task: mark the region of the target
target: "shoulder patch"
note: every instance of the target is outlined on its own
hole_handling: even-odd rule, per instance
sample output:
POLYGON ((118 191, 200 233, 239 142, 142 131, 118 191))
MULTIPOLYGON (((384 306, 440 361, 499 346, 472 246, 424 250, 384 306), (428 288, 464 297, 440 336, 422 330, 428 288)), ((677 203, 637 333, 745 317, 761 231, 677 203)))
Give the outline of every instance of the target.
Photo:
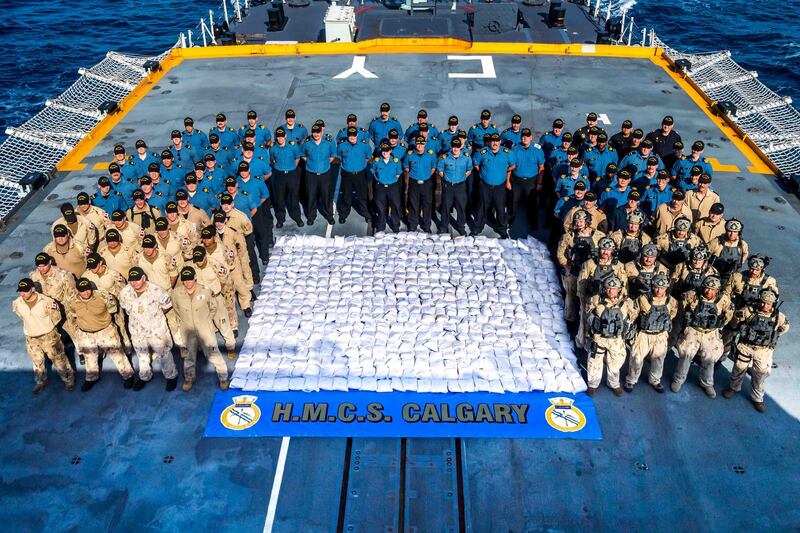
POLYGON ((399 162, 399 159, 396 157, 393 158, 393 159, 395 163, 399 162))
POLYGON ((430 149, 428 150, 427 151, 428 154, 433 154, 434 152, 434 151, 430 149))
POLYGON ((379 157, 375 157, 372 159, 376 162, 377 162, 381 159, 379 157))
POLYGON ((471 129, 475 129, 479 126, 477 124, 473 124, 471 127, 471 129))
POLYGON ((508 148, 504 148, 503 150, 505 153, 509 153, 509 149, 508 148))
POLYGON ((409 155, 413 153, 413 150, 408 150, 407 153, 407 155, 409 155))
POLYGON ((535 143, 532 145, 536 148, 541 149, 541 146, 539 144, 535 143))
POLYGON ((605 192, 610 192, 612 190, 611 187, 606 187, 605 190, 605 192))
POLYGON ((228 128, 230 132, 234 132, 235 131, 233 127, 230 127, 228 128))
POLYGON ((703 157, 705 158, 702 158, 702 160, 705 164, 706 163, 708 162, 707 158, 703 157))
POLYGON ((259 129, 263 130, 266 128, 263 125, 259 124, 258 127, 259 129))

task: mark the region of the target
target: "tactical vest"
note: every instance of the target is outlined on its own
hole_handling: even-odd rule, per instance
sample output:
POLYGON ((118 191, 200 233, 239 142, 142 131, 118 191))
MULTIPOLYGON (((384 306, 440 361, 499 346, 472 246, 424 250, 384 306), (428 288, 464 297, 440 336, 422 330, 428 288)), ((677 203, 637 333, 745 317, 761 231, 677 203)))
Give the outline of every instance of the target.
POLYGON ((595 316, 592 321, 591 329, 593 334, 598 335, 604 338, 615 338, 623 335, 625 328, 625 321, 623 313, 619 306, 610 307, 606 306, 600 316, 595 316))
POLYGON ((572 247, 569 254, 572 270, 575 271, 581 267, 596 251, 595 243, 593 238, 595 233, 594 230, 587 236, 575 235, 572 247))
POLYGON ((742 252, 740 244, 741 244, 741 240, 737 242, 736 246, 724 246, 714 263, 721 276, 725 276, 736 270, 741 266, 742 252))
POLYGON ((671 330, 672 321, 669 313, 669 309, 667 303, 659 305, 653 304, 651 300, 651 310, 646 314, 639 316, 639 329, 648 332, 663 332, 671 330))
POLYGON ((688 269, 685 277, 681 280, 679 293, 684 294, 691 291, 695 291, 699 290, 702 284, 708 275, 709 270, 708 266, 704 266, 702 270, 688 269))
POLYGON ((770 346, 774 346, 778 336, 777 331, 777 312, 773 312, 770 316, 765 316, 758 314, 752 317, 740 327, 741 336, 739 341, 747 344, 761 347, 770 346))
POLYGON ((758 301, 759 295, 762 289, 766 284, 768 278, 764 273, 761 280, 757 283, 748 283, 745 276, 745 285, 741 295, 741 303, 748 306, 752 306, 758 301))
POLYGON ((669 247, 662 257, 670 266, 674 267, 684 262, 688 259, 691 249, 688 239, 678 239, 670 238, 670 243, 669 247))
POLYGON ((134 207, 130 208, 128 211, 133 222, 137 223, 141 228, 145 230, 150 228, 154 223, 156 218, 153 207, 148 205, 146 211, 134 211, 134 207))
POLYGON ((606 279, 614 275, 614 268, 615 260, 611 264, 605 265, 597 264, 595 270, 589 278, 588 289, 589 294, 593 296, 594 295, 599 294, 605 280, 606 279))
POLYGON ((631 237, 624 235, 619 248, 618 255, 619 260, 624 263, 637 259, 641 250, 642 244, 641 231, 637 237, 631 237))
POLYGON ((717 305, 720 297, 719 296, 713 301, 711 301, 701 298, 693 311, 689 325, 696 328, 703 329, 716 329, 722 327, 723 315, 718 312, 717 305))
POLYGON ((632 296, 650 295, 651 291, 651 282, 656 273, 656 267, 651 271, 643 271, 641 265, 637 265, 639 272, 632 284, 631 290, 632 296))

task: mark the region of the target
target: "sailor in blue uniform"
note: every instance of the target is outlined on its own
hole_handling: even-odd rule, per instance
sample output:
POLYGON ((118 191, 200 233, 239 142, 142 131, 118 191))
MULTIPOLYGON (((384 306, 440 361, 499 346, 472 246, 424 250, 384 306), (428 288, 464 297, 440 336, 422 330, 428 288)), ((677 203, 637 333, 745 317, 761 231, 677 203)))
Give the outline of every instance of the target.
POLYGON ((588 131, 586 140, 578 147, 580 156, 583 158, 584 154, 587 149, 596 147, 598 143, 598 137, 602 130, 596 126, 592 126, 588 131))
POLYGON ((569 161, 569 166, 568 173, 559 173, 555 186, 556 197, 560 199, 566 198, 572 195, 574 190, 574 186, 579 180, 586 184, 587 190, 590 186, 590 182, 585 170, 581 159, 576 158, 569 161))
POLYGON ((610 137, 609 144, 617 151, 619 159, 625 157, 631 150, 631 134, 633 126, 632 121, 628 120, 624 120, 621 126, 621 130, 610 137))
POLYGON ((659 172, 666 172, 666 170, 658 170, 658 161, 656 157, 651 155, 646 162, 647 165, 644 171, 637 173, 633 178, 632 187, 639 191, 643 195, 647 187, 654 186, 656 185, 656 177, 659 172))
POLYGON ((195 207, 204 210, 207 215, 211 216, 213 210, 218 207, 219 202, 216 196, 208 186, 199 188, 196 175, 190 173, 185 176, 185 188, 188 194, 189 203, 195 207))
POLYGON ((373 118, 368 127, 368 132, 371 140, 374 146, 378 147, 384 139, 388 138, 389 130, 395 129, 401 137, 403 133, 403 128, 399 121, 390 115, 391 106, 385 102, 380 105, 380 113, 378 117, 373 118))
POLYGON ((109 176, 112 189, 112 192, 117 193, 123 210, 130 208, 132 204, 132 193, 137 188, 135 182, 131 182, 123 178, 120 167, 117 163, 111 163, 108 167, 109 176))
POLYGON ((522 128, 520 132, 519 143, 511 148, 511 153, 513 157, 515 167, 511 179, 512 202, 509 211, 511 223, 521 207, 525 208, 530 228, 535 231, 538 227, 538 193, 543 186, 545 155, 539 144, 532 143, 532 131, 528 128, 522 128))
POLYGON ((273 205, 275 212, 276 228, 283 228, 287 210, 290 217, 300 228, 306 224, 302 221, 299 203, 300 189, 300 178, 298 166, 301 156, 299 145, 293 141, 287 141, 287 135, 284 127, 278 127, 275 131, 275 143, 269 148, 270 162, 273 169, 273 205))
POLYGON ((98 179, 98 193, 92 194, 92 204, 104 210, 109 216, 116 210, 121 210, 123 209, 119 194, 116 192, 112 191, 111 184, 109 178, 105 176, 98 179))
POLYGON ((242 146, 242 154, 233 162, 234 168, 238 169, 241 162, 247 162, 249 166, 250 176, 262 178, 266 184, 271 176, 272 170, 268 156, 255 156, 254 153, 255 148, 253 144, 245 141, 242 146))
POLYGON ((559 198, 554 208, 553 214, 558 220, 562 221, 568 212, 574 207, 583 205, 587 188, 584 181, 577 181, 574 185, 572 195, 565 197, 559 198))
POLYGON ((422 123, 418 125, 418 131, 416 136, 411 139, 415 143, 417 138, 423 137, 425 141, 425 147, 426 151, 431 150, 435 153, 437 152, 440 146, 440 142, 437 137, 433 136, 429 127, 428 123, 422 123))
POLYGON ((653 145, 651 141, 645 139, 637 151, 632 151, 621 160, 618 165, 621 168, 627 169, 633 176, 646 169, 648 157, 656 157, 658 162, 658 169, 663 169, 664 165, 660 158, 652 152, 653 145))
POLYGON ((457 138, 451 138, 449 151, 441 155, 437 163, 437 171, 442 181, 442 194, 440 215, 439 234, 449 233, 451 211, 455 208, 456 214, 454 228, 460 236, 465 236, 467 191, 466 186, 466 180, 471 175, 473 168, 473 162, 470 156, 462 154, 462 142, 457 138))
POLYGON ((225 192, 220 197, 220 205, 224 204, 228 198, 237 210, 241 211, 246 214, 251 221, 258 208, 258 198, 249 195, 243 195, 238 192, 238 183, 236 178, 230 176, 225 179, 225 192))
POLYGON ((594 192, 598 198, 606 188, 616 186, 616 178, 618 169, 617 165, 613 163, 610 163, 606 166, 604 174, 594 179, 591 183, 591 192, 594 192))
POLYGON ((217 194, 224 192, 225 187, 224 182, 228 174, 225 169, 218 166, 214 153, 206 153, 203 158, 205 164, 204 181, 208 182, 212 190, 217 194))
POLYGON ((657 210, 660 205, 671 201, 676 188, 669 186, 669 174, 664 170, 657 172, 656 185, 648 188, 645 192, 642 204, 642 209, 648 218, 654 217, 657 210))
POLYGON ((551 150, 547 161, 552 173, 558 166, 569 161, 569 156, 578 157, 578 152, 577 147, 571 147, 572 138, 572 134, 566 131, 561 138, 561 145, 551 150))
POLYGON ((269 191, 263 178, 259 176, 253 176, 250 171, 250 165, 245 161, 240 161, 237 166, 237 180, 239 194, 249 197, 257 209, 252 217, 255 241, 263 265, 267 265, 269 257, 269 249, 273 242, 273 219, 271 211, 271 204, 269 191))
POLYGON ((356 212, 363 217, 369 225, 370 219, 368 205, 368 184, 366 172, 367 166, 372 156, 372 150, 367 140, 360 135, 363 130, 359 131, 356 126, 350 126, 345 130, 346 138, 339 143, 337 149, 337 156, 341 163, 341 193, 337 205, 340 223, 344 223, 349 215, 351 207, 355 207, 356 212))
POLYGON ((573 133, 573 145, 579 148, 582 145, 587 142, 589 135, 593 128, 596 128, 597 133, 604 132, 604 130, 597 125, 598 115, 593 112, 587 113, 586 124, 573 133))
POLYGON ((370 134, 363 128, 358 126, 358 117, 354 114, 349 114, 346 118, 346 127, 341 128, 337 134, 335 140, 337 144, 347 140, 348 136, 347 130, 352 127, 357 129, 357 139, 359 142, 364 141, 370 142, 370 134))
POLYGON ((403 172, 401 160, 392 155, 392 149, 387 142, 379 144, 381 153, 380 157, 373 158, 370 167, 370 173, 375 182, 373 198, 375 211, 375 232, 384 232, 387 222, 394 233, 399 233, 400 197, 399 179, 403 172))
POLYGON ((161 182, 168 186, 169 186, 169 195, 173 196, 177 190, 183 186, 183 182, 186 172, 182 166, 174 164, 173 154, 168 149, 161 152, 161 166, 160 168, 161 182))
MULTIPOLYGON (((256 142, 256 134, 253 130, 247 129, 244 134, 244 139, 239 150, 237 151, 235 159, 236 161, 241 160, 244 149, 244 145, 248 143, 253 146, 253 157, 257 159, 261 158, 265 160, 269 159, 268 149, 258 145, 256 142)), ((273 143, 271 140, 269 144, 273 143)))
POLYGON ((685 159, 685 155, 683 153, 684 146, 682 141, 676 141, 673 145, 672 152, 663 157, 662 160, 665 166, 665 169, 671 173, 674 166, 678 160, 685 159))
POLYGON ((501 135, 501 145, 506 148, 510 149, 519 144, 521 136, 521 127, 522 119, 520 115, 516 114, 512 116, 511 122, 511 126, 503 131, 501 135))
POLYGON ((302 158, 305 162, 308 200, 307 221, 309 225, 314 223, 318 210, 330 225, 336 224, 331 211, 332 206, 330 188, 330 176, 331 164, 336 156, 336 152, 333 142, 323 137, 322 128, 319 124, 313 124, 311 132, 311 137, 304 142, 301 148, 302 158))
POLYGON ((559 118, 553 121, 551 131, 547 132, 540 137, 539 144, 544 153, 547 161, 549 160, 552 151, 562 145, 562 138, 564 125, 564 121, 559 118))
POLYGON ((288 109, 285 113, 285 122, 281 126, 285 132, 287 142, 293 142, 297 145, 301 145, 308 136, 308 130, 300 123, 296 122, 296 112, 292 109, 288 109))
POLYGON ((624 169, 617 172, 617 181, 616 186, 608 186, 601 194, 599 200, 599 206, 604 212, 610 215, 618 205, 622 205, 627 201, 630 191, 633 190, 630 186, 631 180, 631 175, 628 170, 624 169))
POLYGON ((552 174, 553 179, 557 183, 559 178, 565 175, 568 175, 572 173, 572 168, 580 168, 580 173, 586 180, 589 184, 589 173, 583 164, 583 162, 579 157, 577 148, 571 145, 566 152, 567 157, 566 160, 553 167, 552 174), (580 165, 576 167, 571 166, 573 161, 579 161, 580 165))
POLYGON ((415 140, 415 150, 409 150, 403 162, 404 173, 408 183, 408 231, 412 232, 416 231, 418 226, 426 233, 431 233, 431 214, 433 206, 435 181, 432 177, 436 170, 436 154, 433 149, 427 148, 425 136, 419 135, 415 140))
POLYGON ((710 162, 702 156, 705 146, 702 141, 695 141, 691 148, 692 155, 688 156, 684 156, 675 162, 671 171, 671 175, 679 183, 675 183, 680 187, 689 190, 681 182, 691 183, 691 173, 692 167, 697 166, 701 169, 700 174, 707 174, 713 178, 713 169, 710 162))
POLYGON ((151 163, 160 163, 159 157, 156 152, 147 152, 147 145, 144 140, 138 139, 135 144, 136 150, 136 154, 130 156, 129 160, 133 161, 136 167, 138 177, 145 176, 148 172, 148 168, 151 163))
POLYGON ((212 132, 219 137, 221 146, 227 148, 232 151, 239 145, 239 138, 234 128, 228 126, 225 114, 220 113, 216 115, 215 120, 216 126, 209 131, 209 141, 211 142, 210 136, 212 132))
POLYGON ((183 141, 181 132, 177 130, 173 130, 171 133, 171 144, 167 149, 172 153, 175 164, 180 168, 189 169, 193 167, 194 163, 198 160, 194 148, 184 143, 183 141))
POLYGON ((210 154, 214 155, 216 163, 216 167, 224 172, 228 175, 232 173, 233 171, 231 167, 234 155, 233 151, 227 147, 222 146, 220 136, 216 133, 211 133, 209 136, 209 141, 210 145, 204 150, 204 161, 206 155, 210 154))
POLYGON ((597 142, 596 146, 590 146, 585 148, 582 158, 588 170, 589 176, 593 180, 604 173, 609 163, 617 164, 618 162, 616 150, 612 147, 608 146, 608 138, 605 132, 597 134, 596 138, 597 142))
POLYGON ((195 154, 195 161, 201 160, 205 149, 209 144, 208 136, 201 130, 194 127, 194 120, 190 117, 185 117, 183 122, 184 126, 183 135, 183 139, 186 144, 191 147, 195 154))
POLYGON ((127 158, 124 146, 117 144, 113 148, 114 157, 111 163, 117 164, 120 169, 123 179, 135 185, 137 179, 141 176, 137 169, 135 161, 131 158, 127 158))
POLYGON ((441 155, 450 151, 452 139, 456 138, 458 134, 458 117, 454 115, 448 118, 448 128, 440 132, 438 137, 439 145, 437 152, 441 155))
MULTIPOLYGON (((390 147, 392 157, 397 157, 401 162, 409 149, 401 139, 400 131, 393 129, 388 132, 387 140, 390 147)), ((373 157, 380 157, 380 142, 373 153, 373 157)))
POLYGON ((266 148, 272 143, 272 136, 269 128, 264 125, 258 123, 258 116, 255 110, 250 110, 247 114, 247 123, 243 125, 239 128, 238 134, 241 142, 246 141, 245 132, 248 130, 252 130, 255 134, 254 146, 259 147, 266 148))
POLYGON ((640 207, 642 196, 638 190, 630 189, 626 202, 619 205, 611 212, 607 212, 608 230, 612 232, 619 230, 625 231, 627 227, 627 221, 628 217, 631 213, 638 212, 645 215, 640 207))
POLYGON ((654 148, 654 153, 662 159, 670 153, 675 142, 682 140, 680 135, 673 129, 674 125, 674 120, 672 116, 667 115, 662 120, 662 127, 647 134, 646 139, 652 141, 654 148))
POLYGON ((477 159, 477 152, 484 147, 484 135, 498 133, 499 137, 499 131, 494 124, 491 123, 491 112, 485 108, 480 115, 480 122, 472 125, 468 132, 468 139, 472 152, 476 156, 475 159, 477 159))
POLYGON ((433 124, 428 121, 428 115, 426 109, 419 109, 417 116, 417 121, 409 125, 409 126, 405 131, 405 140, 410 145, 414 143, 416 138, 422 131, 422 124, 425 124, 429 133, 429 138, 434 139, 438 137, 439 131, 433 124))
POLYGON ((140 188, 143 192, 145 201, 151 206, 157 209, 164 214, 166 205, 171 199, 161 191, 156 191, 154 187, 150 176, 143 176, 140 180, 140 188))
POLYGON ((479 171, 480 181, 478 185, 480 192, 480 203, 475 220, 474 234, 480 234, 485 224, 493 219, 496 223, 495 230, 501 238, 508 238, 506 206, 507 192, 510 187, 510 176, 515 167, 513 156, 509 149, 500 147, 500 135, 496 130, 489 139, 489 146, 480 150, 474 157, 475 168, 479 171))

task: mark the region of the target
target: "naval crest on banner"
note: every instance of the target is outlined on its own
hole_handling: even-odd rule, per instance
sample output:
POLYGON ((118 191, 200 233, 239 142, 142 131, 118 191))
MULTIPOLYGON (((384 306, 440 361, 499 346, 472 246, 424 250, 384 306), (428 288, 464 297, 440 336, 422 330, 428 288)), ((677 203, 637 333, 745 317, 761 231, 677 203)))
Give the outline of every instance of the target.
POLYGON ((583 412, 574 405, 574 399, 563 397, 548 398, 551 404, 545 412, 545 418, 548 424, 553 428, 562 432, 577 432, 584 428, 586 424, 586 418, 583 412))
POLYGON ((251 395, 236 396, 232 398, 233 403, 222 411, 220 418, 221 424, 228 429, 236 431, 244 430, 254 426, 260 418, 261 414, 260 408, 255 403, 258 397, 251 395))

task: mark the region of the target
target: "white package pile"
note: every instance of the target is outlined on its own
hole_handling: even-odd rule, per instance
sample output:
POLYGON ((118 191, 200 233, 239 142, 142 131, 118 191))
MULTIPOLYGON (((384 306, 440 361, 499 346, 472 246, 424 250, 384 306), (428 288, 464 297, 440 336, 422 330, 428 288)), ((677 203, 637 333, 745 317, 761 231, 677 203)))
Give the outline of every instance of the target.
POLYGON ((536 239, 500 240, 481 237, 455 239, 414 232, 376 237, 320 237, 299 235, 279 238, 263 277, 262 284, 230 385, 246 390, 287 391, 344 390, 442 392, 497 392, 554 391, 574 393, 586 390, 565 324, 559 280, 545 245, 536 239))

